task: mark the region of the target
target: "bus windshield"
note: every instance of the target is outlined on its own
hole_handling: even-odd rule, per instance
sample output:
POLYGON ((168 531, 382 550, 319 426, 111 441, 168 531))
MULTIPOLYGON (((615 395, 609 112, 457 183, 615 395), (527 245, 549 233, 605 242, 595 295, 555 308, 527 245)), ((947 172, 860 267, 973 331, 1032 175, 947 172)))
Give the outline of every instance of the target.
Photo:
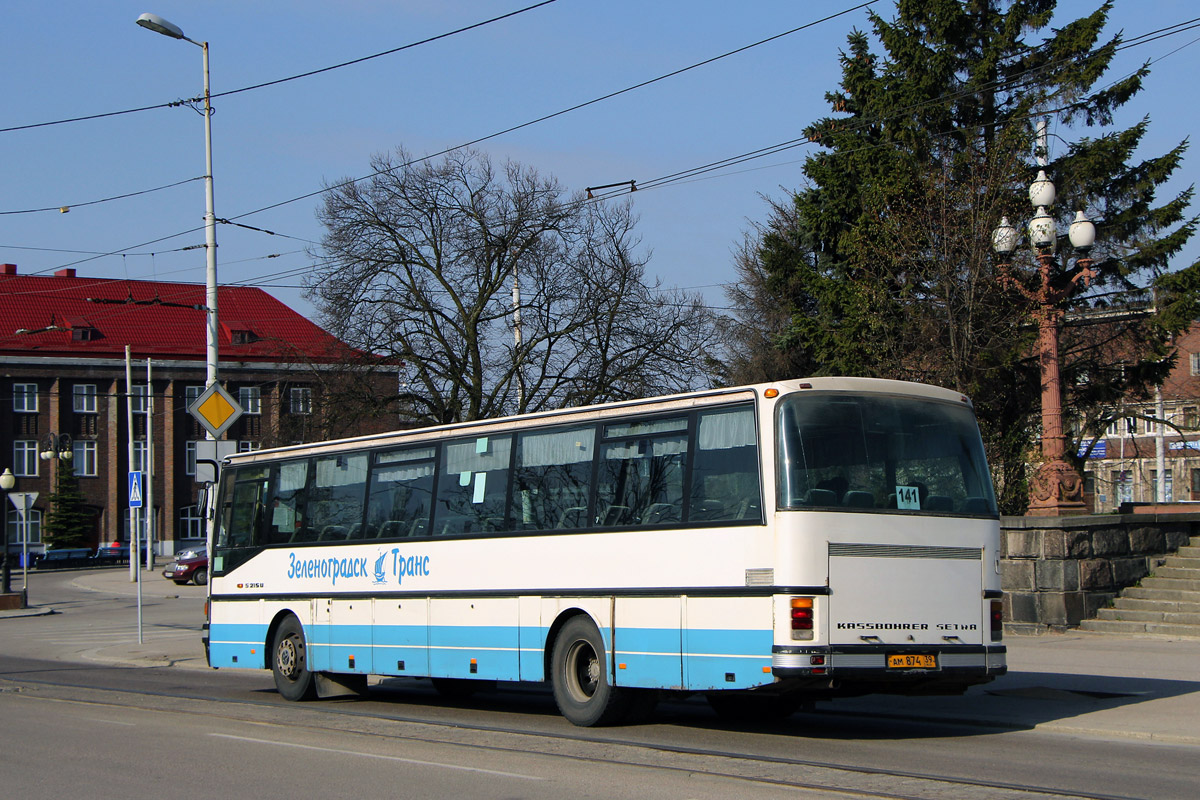
POLYGON ((996 504, 979 431, 972 411, 968 406, 902 396, 804 392, 784 398, 777 410, 779 508, 900 513, 933 513, 995 517, 996 504))

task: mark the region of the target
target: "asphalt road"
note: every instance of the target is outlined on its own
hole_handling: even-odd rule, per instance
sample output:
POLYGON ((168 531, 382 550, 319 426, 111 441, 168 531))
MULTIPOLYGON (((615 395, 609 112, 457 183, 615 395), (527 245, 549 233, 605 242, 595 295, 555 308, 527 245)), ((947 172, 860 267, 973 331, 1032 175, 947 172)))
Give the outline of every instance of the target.
MULTIPOLYGON (((365 698, 292 704, 280 699, 267 672, 112 664, 112 653, 136 642, 136 603, 133 595, 95 592, 69 574, 40 576, 31 589, 55 597, 56 615, 0 620, 0 742, 5 796, 31 798, 72 796, 87 786, 86 797, 189 797, 328 796, 529 798, 556 797, 652 798, 809 797, 1011 798, 1071 796, 1125 798, 1194 798, 1200 782, 1200 739, 1169 741, 1119 735, 1122 731, 1070 732, 1018 720, 970 719, 967 709, 1032 702, 1043 718, 1066 724, 1081 706, 1065 706, 1052 694, 1032 698, 1004 688, 945 717, 905 710, 927 708, 917 699, 824 703, 779 725, 736 727, 720 722, 701 701, 665 702, 648 724, 605 729, 576 729, 559 716, 546 689, 528 686, 485 692, 467 701, 446 701, 424 681, 395 680, 379 683, 365 698)), ((153 641, 198 636, 203 590, 176 586, 161 579, 143 584, 143 638, 153 641)), ((1115 699, 1091 698, 1106 709, 1115 699)), ((1112 713, 1138 707, 1127 700, 1112 713)))

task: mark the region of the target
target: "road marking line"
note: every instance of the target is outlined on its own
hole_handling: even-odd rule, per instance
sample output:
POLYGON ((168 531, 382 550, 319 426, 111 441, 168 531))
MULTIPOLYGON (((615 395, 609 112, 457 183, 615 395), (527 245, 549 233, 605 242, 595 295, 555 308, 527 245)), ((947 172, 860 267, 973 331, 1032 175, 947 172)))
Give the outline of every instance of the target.
POLYGON ((537 776, 456 765, 362 752, 298 744, 218 733, 209 733, 212 737, 229 739, 239 741, 322 752, 340 755, 349 755, 405 763, 422 766, 434 767, 521 779, 541 781, 546 779, 537 776))

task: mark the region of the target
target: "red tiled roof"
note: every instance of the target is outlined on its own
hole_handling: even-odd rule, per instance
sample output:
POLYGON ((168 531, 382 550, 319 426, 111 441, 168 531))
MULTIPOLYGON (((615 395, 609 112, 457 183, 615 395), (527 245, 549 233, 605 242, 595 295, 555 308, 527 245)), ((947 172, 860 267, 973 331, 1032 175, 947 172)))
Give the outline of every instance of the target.
MULTIPOLYGON (((21 276, 8 264, 0 275, 0 353, 46 356, 97 357, 123 356, 126 344, 131 346, 135 356, 204 361, 205 357, 205 286, 198 284, 88 278, 75 276, 74 270, 63 270, 53 276, 21 276), (78 329, 94 328, 90 335, 80 335, 78 329)), ((219 354, 221 361, 331 362, 355 357, 355 351, 262 289, 230 286, 218 290, 219 354), (233 337, 227 321, 236 321, 234 328, 252 334, 233 337)))

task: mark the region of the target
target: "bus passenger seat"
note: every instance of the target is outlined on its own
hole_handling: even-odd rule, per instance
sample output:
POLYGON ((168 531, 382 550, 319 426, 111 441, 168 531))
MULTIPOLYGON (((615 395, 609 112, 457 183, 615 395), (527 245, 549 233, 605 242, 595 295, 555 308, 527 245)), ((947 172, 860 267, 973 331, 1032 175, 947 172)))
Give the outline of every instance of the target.
POLYGON ((580 528, 586 527, 586 514, 587 510, 586 506, 578 506, 574 507, 569 507, 563 510, 556 527, 559 529, 580 528))
POLYGON ((708 499, 700 502, 691 515, 692 521, 705 521, 722 519, 725 514, 725 505, 723 501, 719 500, 708 499))
POLYGON ((860 490, 847 491, 843 499, 843 504, 848 507, 871 508, 875 508, 875 500, 872 492, 860 490))
POLYGON ((313 529, 305 527, 298 527, 293 533, 290 539, 291 542, 307 542, 316 541, 316 535, 313 529))
POLYGON ((385 522, 379 527, 378 538, 398 538, 403 535, 402 522, 397 520, 390 520, 385 522))
POLYGON ((320 541, 339 540, 343 540, 347 538, 348 534, 348 530, 345 526, 339 525, 326 525, 323 529, 319 538, 320 541))
POLYGON ((837 500, 837 494, 834 490, 828 489, 810 489, 807 494, 802 505, 811 506, 821 506, 825 507, 838 505, 837 500))
POLYGON ((953 510, 953 502, 951 498, 947 496, 935 495, 928 495, 925 499, 923 506, 924 510, 940 512, 949 512, 953 510))
POLYGON ((680 517, 677 509, 671 503, 653 503, 641 518, 641 525, 658 525, 678 521, 680 517))
POLYGON ((413 522, 411 527, 408 532, 408 536, 425 536, 428 532, 428 520, 424 518, 419 518, 413 522))
POLYGON ((435 531, 435 535, 451 535, 465 533, 471 529, 472 518, 465 516, 453 516, 444 519, 439 530, 435 531))
POLYGON ((984 497, 967 497, 963 502, 961 509, 962 513, 973 514, 988 514, 990 511, 987 501, 984 497))
POLYGON ((627 524, 627 518, 630 510, 628 506, 620 505, 610 505, 603 515, 600 524, 604 526, 614 526, 627 524))

